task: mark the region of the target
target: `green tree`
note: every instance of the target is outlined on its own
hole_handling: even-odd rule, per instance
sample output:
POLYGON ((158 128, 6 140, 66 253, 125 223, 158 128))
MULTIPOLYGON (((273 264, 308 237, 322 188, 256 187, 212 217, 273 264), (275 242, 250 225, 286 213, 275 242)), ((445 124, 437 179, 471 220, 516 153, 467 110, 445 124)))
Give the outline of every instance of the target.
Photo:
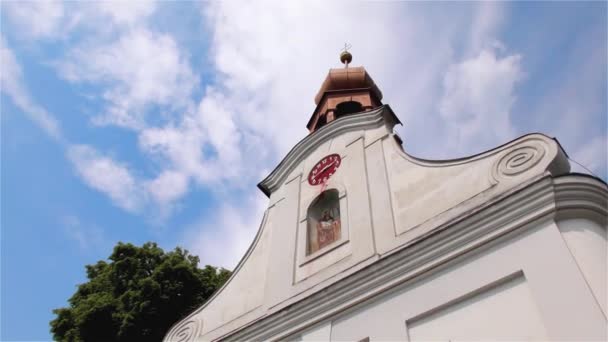
POLYGON ((207 265, 202 269, 198 268, 199 258, 178 247, 173 251, 165 252, 154 243, 147 242, 141 247, 119 242, 114 248, 108 262, 100 261, 93 265, 86 265, 87 282, 79 285, 76 292, 69 300, 69 307, 52 310, 57 317, 49 323, 55 340, 64 341, 160 341, 171 325, 204 303, 229 277, 231 272, 225 269, 207 265))

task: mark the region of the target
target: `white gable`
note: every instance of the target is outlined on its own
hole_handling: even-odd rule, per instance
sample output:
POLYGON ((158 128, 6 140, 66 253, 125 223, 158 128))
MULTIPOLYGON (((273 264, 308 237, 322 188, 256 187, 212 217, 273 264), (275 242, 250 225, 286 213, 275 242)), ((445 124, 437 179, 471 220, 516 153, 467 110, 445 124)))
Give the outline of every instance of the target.
MULTIPOLYGON (((405 153, 392 127, 399 122, 387 105, 374 110, 341 118, 325 126, 296 145, 279 165, 259 186, 270 198, 268 207, 256 238, 226 285, 198 310, 174 326, 167 336, 167 340, 191 341, 196 340, 268 338, 278 331, 297 331, 295 322, 306 322, 305 327, 315 322, 314 312, 332 313, 332 307, 323 307, 323 300, 306 309, 300 308, 308 297, 320 298, 338 283, 342 292, 326 302, 337 307, 348 299, 335 299, 342 295, 354 298, 362 293, 356 291, 359 277, 388 276, 393 266, 388 266, 393 255, 406 253, 410 247, 436 233, 454 225, 542 180, 570 172, 567 159, 557 141, 540 134, 530 134, 492 150, 468 158, 446 161, 431 161, 414 158, 405 153), (321 253, 310 255, 306 252, 306 211, 320 192, 320 187, 308 183, 307 176, 315 164, 328 154, 339 154, 343 162, 327 182, 327 188, 338 190, 343 232, 339 240, 321 253), (282 326, 279 317, 292 317, 289 326, 282 326)), ((500 305, 526 304, 527 291, 520 279, 501 293, 500 305)), ((438 316, 427 323, 418 323, 413 333, 425 335, 433 324, 449 320, 451 316, 438 316)), ((535 325, 530 327, 536 336, 543 336, 544 330, 535 325)))

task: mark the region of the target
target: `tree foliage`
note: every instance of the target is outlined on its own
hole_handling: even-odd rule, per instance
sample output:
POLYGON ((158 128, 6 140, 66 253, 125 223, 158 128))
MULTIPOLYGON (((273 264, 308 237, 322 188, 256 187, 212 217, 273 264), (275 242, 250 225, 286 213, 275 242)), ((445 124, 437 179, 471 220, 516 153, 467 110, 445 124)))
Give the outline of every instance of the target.
POLYGON ((198 307, 210 297, 230 276, 230 271, 207 265, 202 269, 198 268, 199 258, 178 247, 174 250, 166 253, 154 243, 147 242, 141 247, 119 242, 114 248, 108 262, 100 261, 93 265, 86 265, 88 282, 79 285, 76 292, 69 300, 69 307, 52 310, 57 317, 49 323, 55 340, 64 341, 160 341, 171 325, 198 307))

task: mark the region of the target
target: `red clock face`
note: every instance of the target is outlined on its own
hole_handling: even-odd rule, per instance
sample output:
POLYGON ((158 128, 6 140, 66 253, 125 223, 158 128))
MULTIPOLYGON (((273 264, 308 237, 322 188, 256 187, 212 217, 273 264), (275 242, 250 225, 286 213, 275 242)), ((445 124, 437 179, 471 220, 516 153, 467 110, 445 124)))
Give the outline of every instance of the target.
POLYGON ((317 185, 325 183, 330 177, 334 174, 341 163, 341 159, 340 155, 336 154, 332 154, 322 158, 317 164, 313 167, 308 176, 308 181, 310 185, 317 185))

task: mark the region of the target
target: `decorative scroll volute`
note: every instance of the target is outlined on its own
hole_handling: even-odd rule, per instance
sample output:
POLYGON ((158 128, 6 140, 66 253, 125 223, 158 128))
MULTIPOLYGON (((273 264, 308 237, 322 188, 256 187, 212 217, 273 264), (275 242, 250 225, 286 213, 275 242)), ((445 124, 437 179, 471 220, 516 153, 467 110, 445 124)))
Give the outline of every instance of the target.
POLYGON ((539 139, 528 139, 512 147, 508 150, 498 159, 493 168, 493 176, 497 182, 506 178, 515 177, 524 173, 533 168, 544 158, 547 153, 547 143, 539 139))
POLYGON ((170 332, 166 341, 175 342, 189 342, 196 341, 202 329, 202 321, 195 318, 192 318, 188 320, 181 323, 173 328, 171 332, 170 332))

